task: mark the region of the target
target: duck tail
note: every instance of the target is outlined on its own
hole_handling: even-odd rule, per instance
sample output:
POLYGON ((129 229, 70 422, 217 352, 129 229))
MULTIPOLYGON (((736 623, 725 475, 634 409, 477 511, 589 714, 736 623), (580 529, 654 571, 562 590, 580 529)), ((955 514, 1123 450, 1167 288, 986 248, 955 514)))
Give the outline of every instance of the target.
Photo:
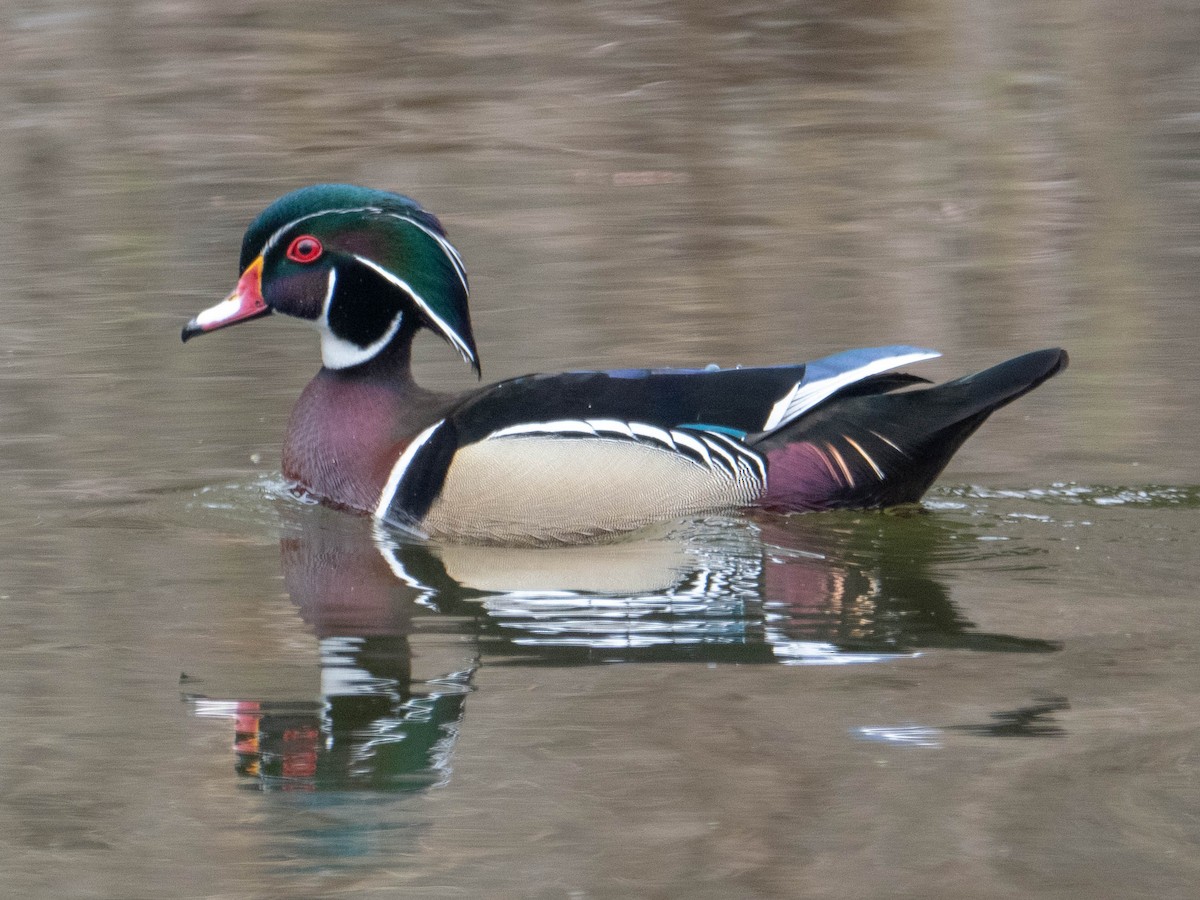
POLYGON ((779 429, 759 435, 749 442, 768 459, 768 489, 758 504, 766 508, 791 510, 878 507, 917 501, 966 439, 996 410, 1031 391, 1068 366, 1067 351, 1055 348, 1027 353, 980 372, 925 389, 891 393, 896 383, 880 379, 876 392, 862 391, 869 381, 855 391, 831 397, 810 412, 779 429))

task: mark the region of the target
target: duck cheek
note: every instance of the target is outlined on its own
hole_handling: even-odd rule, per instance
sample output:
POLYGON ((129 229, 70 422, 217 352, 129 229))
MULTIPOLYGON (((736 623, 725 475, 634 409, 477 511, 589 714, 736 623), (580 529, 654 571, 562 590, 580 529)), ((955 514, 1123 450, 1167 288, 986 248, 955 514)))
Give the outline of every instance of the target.
POLYGON ((313 270, 277 276, 264 285, 263 295, 268 306, 278 312, 304 319, 318 320, 322 315, 330 272, 313 270))
POLYGON ((388 345, 399 331, 403 321, 403 312, 397 311, 392 319, 381 332, 368 339, 363 336, 350 336, 339 333, 335 319, 332 324, 328 316, 322 316, 316 323, 321 339, 322 362, 325 367, 331 369, 344 369, 363 364, 376 356, 388 345))

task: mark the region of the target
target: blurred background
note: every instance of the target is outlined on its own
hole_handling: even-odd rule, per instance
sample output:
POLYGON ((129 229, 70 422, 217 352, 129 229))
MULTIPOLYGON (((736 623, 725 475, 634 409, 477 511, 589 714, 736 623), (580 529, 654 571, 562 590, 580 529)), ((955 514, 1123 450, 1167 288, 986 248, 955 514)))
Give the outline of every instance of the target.
MULTIPOLYGON (((243 227, 275 196, 315 180, 345 180, 408 192, 442 217, 471 270, 477 335, 489 379, 543 369, 604 365, 784 362, 852 346, 908 341, 947 353, 928 374, 949 376, 1024 349, 1063 343, 1079 362, 1038 413, 1039 450, 1065 451, 1054 463, 1063 477, 1132 477, 1121 466, 1152 457, 1163 477, 1188 478, 1192 453, 1174 436, 1193 414, 1197 209, 1197 15, 1189 4, 989 3, 617 4, 449 4, 424 12, 403 4, 150 3, 10 4, 4 22, 3 243, 11 299, 2 310, 10 372, 52 383, 24 400, 24 413, 111 458, 134 427, 151 450, 182 452, 223 427, 268 451, 315 355, 310 333, 272 323, 184 352, 174 344, 175 324, 230 289, 243 227), (259 375, 262 400, 238 409, 224 391, 199 390, 191 377, 259 375), (133 391, 113 392, 114 378, 131 378, 133 391)), ((435 345, 425 356, 429 381, 469 383, 452 357, 435 345)))
MULTIPOLYGON (((1188 896, 1197 879, 1193 616, 1197 407, 1200 235, 1200 8, 1181 0, 812 2, 390 3, 5 0, 0 7, 0 421, 5 510, 0 525, 0 717, 8 737, 0 751, 0 885, 26 896, 335 896, 369 889, 424 896, 1098 896, 1188 896), (290 405, 319 363, 313 334, 276 318, 180 346, 180 326, 233 287, 243 228, 274 197, 313 181, 347 181, 409 193, 439 216, 467 264, 484 379, 594 366, 784 363, 858 346, 908 342, 945 352, 919 374, 947 379, 1039 346, 1067 346, 1072 368, 995 418, 954 460, 930 506, 936 537, 862 517, 834 519, 841 544, 781 520, 779 544, 852 563, 864 597, 879 598, 878 559, 919 557, 921 585, 985 630, 1047 642, 1019 659, 960 645, 901 664, 816 668, 651 665, 480 669, 458 741, 455 775, 417 799, 380 794, 339 803, 237 791, 227 730, 180 703, 181 670, 215 697, 326 697, 312 615, 280 581, 278 451, 290 405), (848 731, 889 721, 973 724, 1045 697, 1071 697, 1067 741, 886 752, 848 731), (906 548, 998 531, 1016 556, 906 548)), ((431 386, 468 388, 471 374, 443 343, 420 339, 416 377, 431 386)), ((429 676, 475 671, 479 632, 437 633, 429 676)))

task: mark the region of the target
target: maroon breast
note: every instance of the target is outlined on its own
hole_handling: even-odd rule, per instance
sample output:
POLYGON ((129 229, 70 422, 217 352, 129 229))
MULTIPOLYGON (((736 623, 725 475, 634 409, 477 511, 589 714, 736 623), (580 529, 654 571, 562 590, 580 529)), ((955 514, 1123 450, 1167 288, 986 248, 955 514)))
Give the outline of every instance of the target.
POLYGON ((373 512, 394 461, 414 432, 436 418, 437 410, 418 411, 402 385, 348 379, 323 369, 307 386, 293 409, 283 450, 283 474, 322 502, 365 512, 373 512))

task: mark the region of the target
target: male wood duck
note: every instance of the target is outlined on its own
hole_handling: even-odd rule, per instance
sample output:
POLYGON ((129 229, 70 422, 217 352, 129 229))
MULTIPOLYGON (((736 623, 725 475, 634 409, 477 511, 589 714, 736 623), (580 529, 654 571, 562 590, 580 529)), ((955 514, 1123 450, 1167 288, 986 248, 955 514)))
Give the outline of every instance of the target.
POLYGON ((452 541, 535 545, 589 541, 694 514, 742 508, 794 511, 877 507, 917 501, 958 448, 993 411, 1038 386, 1067 365, 1066 351, 1051 348, 1023 355, 978 373, 928 388, 895 392, 928 380, 894 370, 941 354, 907 345, 852 350, 804 364, 734 369, 641 369, 524 376, 460 394, 434 393, 415 384, 409 359, 415 334, 424 327, 443 337, 479 376, 479 359, 468 313, 468 278, 461 258, 436 218, 408 197, 358 186, 325 183, 297 190, 276 200, 257 217, 243 237, 238 284, 226 299, 196 316, 183 330, 183 339, 277 312, 312 322, 320 337, 323 366, 304 390, 291 415, 283 451, 283 472, 302 491, 328 504, 372 515, 386 524, 452 541))

